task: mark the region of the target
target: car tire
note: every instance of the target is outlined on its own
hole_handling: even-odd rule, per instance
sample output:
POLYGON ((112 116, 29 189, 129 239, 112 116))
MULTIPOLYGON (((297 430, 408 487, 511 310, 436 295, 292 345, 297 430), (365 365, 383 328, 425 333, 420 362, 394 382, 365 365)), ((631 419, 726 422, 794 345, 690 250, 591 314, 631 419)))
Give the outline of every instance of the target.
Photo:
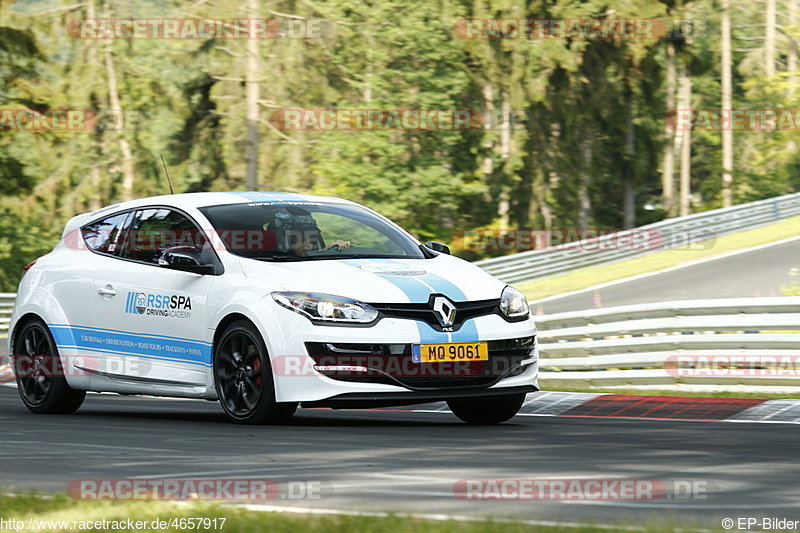
POLYGON ((459 419, 468 424, 479 425, 492 425, 508 421, 518 413, 524 402, 526 393, 488 397, 456 398, 447 401, 449 408, 459 419))
POLYGON ((290 420, 297 408, 297 402, 289 403, 279 403, 275 401, 274 381, 268 352, 262 337, 255 326, 250 321, 240 320, 229 325, 224 331, 215 347, 214 366, 215 387, 221 404, 227 416, 234 422, 244 424, 283 424, 290 420))
POLYGON ((31 412, 39 414, 72 414, 79 409, 85 398, 86 391, 71 389, 64 375, 64 366, 49 328, 41 319, 36 318, 25 323, 15 336, 13 361, 18 391, 24 404, 31 412))

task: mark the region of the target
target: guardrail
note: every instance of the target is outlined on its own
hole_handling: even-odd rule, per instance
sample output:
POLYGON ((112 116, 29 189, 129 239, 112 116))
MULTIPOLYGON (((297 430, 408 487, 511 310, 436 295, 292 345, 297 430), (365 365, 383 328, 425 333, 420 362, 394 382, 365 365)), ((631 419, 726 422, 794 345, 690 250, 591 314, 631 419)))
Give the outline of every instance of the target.
MULTIPOLYGON (((693 385, 742 386, 756 390, 765 387, 800 387, 800 297, 746 298, 663 302, 579 311, 536 317, 541 358, 540 378, 550 388, 624 387, 639 388, 645 387, 670 389, 680 384, 693 385)), ((5 336, 16 294, 0 292, 0 337, 5 336)))
POLYGON ((541 358, 541 379, 551 387, 643 387, 673 388, 676 384, 757 387, 800 387, 800 297, 770 297, 680 301, 634 305, 557 314, 537 317, 541 358))
POLYGON ((788 195, 666 220, 582 242, 573 242, 548 249, 528 251, 501 257, 478 261, 474 263, 506 283, 522 283, 589 266, 610 263, 643 255, 659 250, 679 247, 730 233, 752 228, 800 214, 800 192, 788 195), (638 232, 639 236, 648 235, 651 242, 658 245, 621 246, 617 244, 620 240, 633 239, 638 232))
POLYGON ((7 333, 11 315, 16 297, 16 294, 12 293, 0 293, 0 338, 5 337, 7 333))

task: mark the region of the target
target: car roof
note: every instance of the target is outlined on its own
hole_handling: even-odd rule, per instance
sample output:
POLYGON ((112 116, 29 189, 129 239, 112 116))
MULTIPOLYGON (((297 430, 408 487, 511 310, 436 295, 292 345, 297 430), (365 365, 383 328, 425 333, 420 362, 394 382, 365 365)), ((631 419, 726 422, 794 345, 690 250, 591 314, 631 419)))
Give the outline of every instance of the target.
POLYGON ((231 204, 253 202, 308 202, 341 203, 353 204, 353 202, 340 198, 307 194, 283 192, 237 191, 230 191, 226 192, 207 192, 189 193, 155 196, 133 200, 112 205, 100 209, 91 214, 98 214, 109 211, 121 210, 149 205, 166 205, 181 208, 197 208, 215 205, 231 204))
POLYGON ((64 234, 75 228, 105 215, 119 211, 152 205, 159 205, 175 207, 179 209, 188 210, 217 205, 245 203, 278 202, 295 203, 336 203, 354 205, 358 205, 351 201, 335 197, 285 192, 237 191, 226 191, 222 192, 205 192, 174 194, 149 197, 123 202, 107 206, 92 212, 78 215, 69 221, 64 229, 64 234))

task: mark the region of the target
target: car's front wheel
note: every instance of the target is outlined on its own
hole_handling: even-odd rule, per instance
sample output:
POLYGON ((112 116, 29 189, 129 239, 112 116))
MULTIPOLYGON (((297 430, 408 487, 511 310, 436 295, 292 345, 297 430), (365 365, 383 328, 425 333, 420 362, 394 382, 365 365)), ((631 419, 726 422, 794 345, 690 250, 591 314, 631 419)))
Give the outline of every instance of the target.
POLYGON ((509 420, 518 413, 524 402, 526 393, 509 395, 468 398, 459 398, 448 400, 447 403, 450 409, 459 419, 469 424, 488 425, 501 423, 509 420))
POLYGON ((266 346, 260 334, 253 324, 247 321, 239 320, 227 327, 220 338, 215 351, 214 370, 216 390, 225 413, 235 422, 246 424, 278 424, 287 422, 293 415, 297 407, 297 403, 276 403, 273 377, 270 361, 266 346))
POLYGON ((64 375, 64 369, 53 338, 46 324, 38 318, 26 323, 16 336, 13 352, 13 359, 18 391, 23 402, 30 411, 40 414, 68 414, 74 412, 83 404, 86 392, 70 388, 64 375))

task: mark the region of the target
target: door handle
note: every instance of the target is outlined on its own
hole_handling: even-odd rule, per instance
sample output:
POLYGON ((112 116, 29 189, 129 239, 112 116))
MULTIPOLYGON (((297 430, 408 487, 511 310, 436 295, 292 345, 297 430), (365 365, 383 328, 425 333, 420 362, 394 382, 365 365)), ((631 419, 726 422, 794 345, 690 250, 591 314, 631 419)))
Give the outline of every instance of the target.
POLYGON ((99 288, 97 292, 101 295, 106 296, 115 296, 117 293, 114 289, 109 286, 110 287, 103 288, 99 288))

